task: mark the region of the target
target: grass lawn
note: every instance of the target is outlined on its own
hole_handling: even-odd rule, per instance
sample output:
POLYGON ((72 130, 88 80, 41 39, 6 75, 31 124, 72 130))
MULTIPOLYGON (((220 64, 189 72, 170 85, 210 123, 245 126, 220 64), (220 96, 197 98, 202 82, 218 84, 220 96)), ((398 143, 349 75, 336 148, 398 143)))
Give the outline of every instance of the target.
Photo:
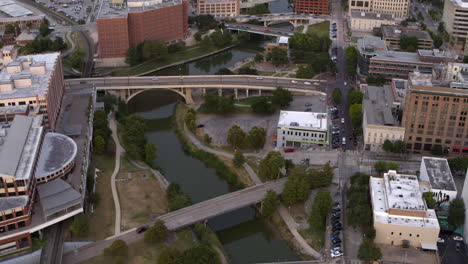
POLYGON ((271 76, 275 74, 275 72, 268 72, 262 71, 258 71, 259 75, 264 76, 271 76))
POLYGON ((233 172, 237 174, 239 180, 248 187, 248 186, 252 186, 255 184, 254 183, 250 177, 250 176, 244 168, 245 167, 237 167, 233 165, 232 160, 226 157, 222 156, 218 156, 219 159, 225 163, 225 165, 229 167, 233 172))
MULTIPOLYGON (((230 113, 231 114, 241 114, 252 113, 252 111, 251 107, 235 106, 234 107, 234 112, 230 113)), ((204 114, 212 114, 206 110, 204 104, 203 104, 198 108, 197 113, 204 114)))
MULTIPOLYGON (((157 263, 157 259, 164 244, 148 244, 143 241, 139 241, 129 245, 128 256, 123 263, 132 264, 152 264, 157 263)), ((175 234, 175 239, 171 242, 169 246, 177 248, 180 251, 184 251, 191 248, 195 246, 194 238, 191 231, 187 229, 183 229, 185 230, 180 231, 175 234)), ((101 255, 84 262, 86 264, 93 264, 114 263, 112 257, 106 256, 101 255)))
MULTIPOLYGON (((259 164, 261 159, 257 157, 253 156, 249 157, 246 157, 246 161, 248 164, 254 171, 258 175, 259 168, 259 164)), ((266 179, 260 179, 263 181, 266 179)))
POLYGON ((284 77, 289 74, 287 73, 277 73, 272 76, 277 77, 284 77))
POLYGON ((219 50, 215 47, 205 47, 197 45, 190 47, 186 50, 174 53, 168 55, 166 59, 162 60, 154 60, 148 61, 133 67, 126 67, 117 69, 111 73, 114 76, 126 76, 140 74, 160 67, 181 61, 190 59, 204 55, 214 51, 219 50))
POLYGON ((304 28, 304 26, 302 25, 300 26, 299 26, 295 28, 295 32, 298 32, 302 33, 302 32, 304 28))
POLYGON ((302 230, 298 230, 298 231, 304 238, 309 244, 313 249, 319 250, 323 249, 325 242, 325 232, 320 231, 315 229, 310 228, 308 229, 302 230))
MULTIPOLYGON (((110 182, 112 173, 115 165, 115 147, 114 142, 110 139, 108 148, 112 150, 103 155, 92 155, 93 163, 95 167, 101 171, 98 174, 96 181, 96 191, 99 195, 100 199, 92 214, 88 213, 86 217, 88 221, 89 229, 88 234, 85 238, 88 240, 99 240, 114 235, 115 213, 114 202, 113 202, 110 182)), ((84 240, 83 238, 78 240, 84 240)))
POLYGON ((271 100, 272 96, 254 96, 245 98, 237 99, 236 98, 236 103, 244 104, 247 105, 251 105, 257 101, 260 97, 265 97, 269 100, 271 100))
POLYGON ((330 23, 329 21, 326 21, 312 25, 309 25, 308 28, 307 33, 314 33, 321 36, 329 36, 330 27, 330 23))
POLYGON ((135 167, 126 160, 126 158, 122 158, 121 161, 122 166, 116 179, 130 179, 126 182, 120 181, 116 182, 121 208, 122 220, 121 225, 122 231, 130 229, 141 225, 149 221, 149 218, 153 215, 159 215, 167 212, 167 202, 165 196, 165 190, 150 170, 143 170, 135 167))

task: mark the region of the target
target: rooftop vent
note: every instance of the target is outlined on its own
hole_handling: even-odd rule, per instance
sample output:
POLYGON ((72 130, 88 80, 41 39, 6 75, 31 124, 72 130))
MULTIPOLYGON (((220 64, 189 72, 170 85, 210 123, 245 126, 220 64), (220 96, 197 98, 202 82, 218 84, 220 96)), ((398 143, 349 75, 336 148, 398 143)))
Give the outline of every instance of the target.
POLYGON ((380 18, 381 16, 381 14, 377 14, 377 18, 380 18))
POLYGON ((299 126, 298 122, 292 122, 291 121, 290 126, 299 126))

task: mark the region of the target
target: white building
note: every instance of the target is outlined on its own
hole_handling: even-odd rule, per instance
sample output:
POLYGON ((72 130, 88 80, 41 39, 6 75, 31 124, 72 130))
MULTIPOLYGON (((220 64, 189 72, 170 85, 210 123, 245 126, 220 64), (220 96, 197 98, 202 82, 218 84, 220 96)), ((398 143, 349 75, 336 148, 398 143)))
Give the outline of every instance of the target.
POLYGON ((306 147, 315 144, 323 145, 329 143, 328 128, 328 115, 324 113, 304 112, 292 111, 281 111, 280 114, 277 129, 277 146, 282 148, 295 147, 306 147))
POLYGON ((450 169, 448 164, 447 159, 431 157, 423 157, 421 162, 420 169, 420 175, 419 177, 421 181, 429 182, 431 187, 431 191, 434 195, 434 200, 442 202, 446 200, 451 201, 457 197, 457 191, 450 169))
POLYGON ((433 209, 428 209, 422 194, 430 190, 428 183, 418 181, 417 176, 411 175, 402 175, 390 170, 383 178, 370 177, 370 188, 374 227, 376 231, 375 242, 379 244, 396 245, 401 245, 406 241, 411 246, 431 250, 437 250, 437 239, 439 234, 440 228, 436 214, 433 209))
POLYGON ((374 28, 378 28, 384 25, 395 25, 396 23, 393 15, 389 14, 385 14, 370 12, 364 12, 354 11, 350 13, 351 21, 351 30, 356 31, 371 32, 374 28))

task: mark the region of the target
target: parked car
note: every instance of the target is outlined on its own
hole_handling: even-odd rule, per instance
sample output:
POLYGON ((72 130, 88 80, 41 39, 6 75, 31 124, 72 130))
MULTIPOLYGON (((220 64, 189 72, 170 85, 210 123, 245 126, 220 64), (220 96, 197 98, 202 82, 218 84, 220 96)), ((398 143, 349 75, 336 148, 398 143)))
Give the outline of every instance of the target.
POLYGON ((339 257, 344 255, 340 252, 335 252, 337 253, 333 252, 331 254, 332 259, 333 258, 339 257))
POLYGON ((446 241, 442 238, 438 237, 437 240, 438 243, 443 243, 446 241))
POLYGON ((196 126, 198 127, 196 128, 202 128, 206 125, 202 124, 200 124, 196 126))
POLYGON ((287 153, 294 152, 294 149, 290 148, 288 148, 283 150, 285 151, 283 152, 287 153))
POLYGON ((141 233, 145 232, 149 227, 148 225, 143 225, 145 226, 141 226, 136 229, 136 231, 138 234, 141 233))
POLYGON ((305 103, 305 106, 312 106, 312 103, 305 103))
POLYGON ((456 252, 460 252, 460 246, 461 248, 460 242, 456 242, 455 247, 456 252))
POLYGON ((343 118, 341 118, 341 123, 344 124, 345 123, 345 119, 343 118))
POLYGON ((453 238, 453 240, 458 241, 463 241, 463 237, 459 235, 455 235, 451 238, 453 238))

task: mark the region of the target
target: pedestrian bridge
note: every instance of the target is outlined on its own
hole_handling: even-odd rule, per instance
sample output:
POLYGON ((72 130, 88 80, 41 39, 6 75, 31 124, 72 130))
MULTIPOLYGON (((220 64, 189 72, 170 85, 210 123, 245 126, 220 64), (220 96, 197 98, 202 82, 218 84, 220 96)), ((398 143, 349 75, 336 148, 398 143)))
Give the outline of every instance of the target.
POLYGON ((320 16, 303 14, 287 13, 282 14, 275 14, 253 15, 246 15, 236 16, 235 18, 237 22, 242 22, 242 23, 246 22, 250 20, 256 20, 264 22, 264 26, 268 26, 273 23, 283 21, 291 23, 295 27, 306 24, 314 24, 322 22, 330 18, 326 16, 320 16))
POLYGON ((272 190, 279 194, 283 191, 286 180, 286 178, 281 178, 281 179, 250 187, 234 192, 223 195, 176 211, 168 213, 157 218, 157 220, 163 220, 168 230, 177 230, 185 227, 228 212, 238 209, 263 201, 266 197, 267 191, 272 190))
POLYGON ((136 95, 146 90, 157 89, 167 89, 175 92, 181 95, 189 105, 194 103, 191 89, 196 88, 203 89, 203 93, 208 89, 218 89, 218 95, 222 96, 223 89, 229 89, 234 90, 234 94, 237 99, 238 94, 238 90, 245 90, 246 96, 249 97, 249 91, 256 90, 261 96, 261 91, 270 91, 274 90, 278 87, 282 87, 296 93, 301 93, 309 95, 325 95, 324 88, 320 86, 323 81, 317 80, 301 80, 289 78, 260 76, 244 75, 192 75, 190 76, 138 77, 110 77, 69 79, 65 80, 65 88, 70 90, 91 87, 97 90, 114 91, 118 92, 120 98, 128 102, 136 95))

